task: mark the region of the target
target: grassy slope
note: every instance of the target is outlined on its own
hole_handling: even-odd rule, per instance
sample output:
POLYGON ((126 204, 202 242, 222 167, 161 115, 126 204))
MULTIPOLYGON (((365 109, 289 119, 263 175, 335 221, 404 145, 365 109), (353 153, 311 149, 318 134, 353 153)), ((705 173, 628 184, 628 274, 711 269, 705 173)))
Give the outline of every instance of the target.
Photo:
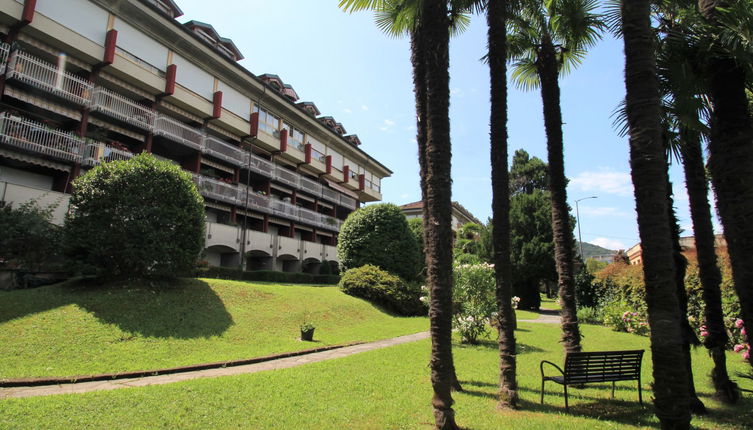
MULTIPOLYGON (((92 426, 103 428, 143 428, 166 427, 194 428, 317 429, 427 429, 432 427, 428 362, 429 340, 274 372, 190 381, 168 385, 42 398, 8 399, 0 403, 0 428, 66 428, 92 426)), ((457 419, 464 428, 481 429, 515 428, 520 429, 566 429, 649 428, 658 426, 650 408, 651 354, 644 358, 643 385, 647 408, 639 407, 634 383, 619 383, 615 401, 610 399, 609 385, 571 391, 571 415, 565 414, 561 386, 549 385, 545 406, 539 405, 538 398, 540 380, 538 362, 543 359, 561 362, 562 352, 557 325, 522 323, 518 332, 520 392, 523 410, 517 411, 496 411, 494 398, 497 381, 498 357, 495 343, 455 348, 456 365, 466 392, 455 394, 457 419)), ((737 408, 726 408, 711 400, 707 377, 711 361, 703 349, 697 349, 694 355, 698 387, 703 399, 711 410, 710 416, 692 421, 698 429, 742 429, 753 420, 753 400, 748 395, 737 408)), ((586 348, 590 350, 626 348, 648 348, 648 339, 593 326, 584 326, 586 348)), ((738 356, 729 354, 731 371, 747 370, 738 356)))
POLYGON ((288 285, 259 284, 209 279, 182 281, 175 285, 157 288, 138 286, 97 289, 59 285, 23 291, 0 292, 0 342, 3 358, 0 367, 0 378, 77 375, 150 369, 252 357, 353 341, 366 341, 423 331, 428 328, 427 318, 402 318, 390 316, 364 301, 342 294, 337 288, 288 285), (298 341, 299 327, 306 314, 317 326, 314 343, 298 341))

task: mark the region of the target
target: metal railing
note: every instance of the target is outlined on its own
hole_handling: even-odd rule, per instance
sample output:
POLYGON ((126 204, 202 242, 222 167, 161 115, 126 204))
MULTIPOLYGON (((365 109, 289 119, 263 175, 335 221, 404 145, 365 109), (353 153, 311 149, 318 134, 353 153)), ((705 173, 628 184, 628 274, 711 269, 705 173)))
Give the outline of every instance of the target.
POLYGON ((202 195, 221 201, 232 204, 237 204, 239 191, 237 186, 230 184, 211 178, 203 176, 198 176, 199 179, 197 185, 202 195))
POLYGON ((248 157, 249 155, 248 163, 250 170, 268 177, 274 177, 275 167, 274 163, 270 161, 249 152, 248 157))
POLYGON ((112 148, 103 143, 90 143, 86 145, 83 162, 88 165, 93 166, 104 162, 117 161, 124 161, 131 158, 135 155, 130 152, 112 148))
POLYGON ((147 130, 153 130, 156 113, 148 107, 135 102, 110 90, 100 87, 94 88, 92 99, 92 110, 101 112, 132 125, 147 130))
POLYGON ((50 129, 42 123, 19 117, 3 112, 0 116, 0 136, 4 143, 28 151, 42 154, 55 158, 75 162, 81 162, 85 143, 83 139, 73 133, 50 129))
POLYGON ((317 197, 320 197, 322 192, 322 187, 320 183, 303 176, 299 177, 300 184, 300 188, 305 191, 317 197))
POLYGON ((201 151, 203 145, 205 136, 202 132, 171 118, 164 115, 158 115, 155 121, 154 134, 160 135, 184 145, 201 151))
POLYGON ((343 222, 338 219, 327 215, 320 214, 320 226, 326 229, 335 231, 339 231, 340 228, 343 222))
POLYGON ((6 69, 7 62, 10 50, 10 45, 6 43, 0 43, 0 74, 4 73, 6 69))
POLYGON ((312 148, 311 152, 312 160, 316 160, 323 163, 326 163, 326 155, 312 148))
POLYGON ((260 211, 266 213, 271 213, 270 202, 270 197, 256 193, 253 189, 245 186, 239 186, 238 201, 240 205, 250 209, 260 211))
POLYGON ((347 208, 352 209, 356 209, 356 200, 350 197, 340 194, 340 205, 347 208))
POLYGON ((275 169, 274 179, 291 186, 298 188, 299 186, 300 175, 294 172, 292 172, 276 164, 275 169))
POLYGON ((330 188, 324 187, 322 187, 322 197, 327 200, 337 204, 339 204, 340 200, 340 193, 330 188))
POLYGON ((203 152, 210 155, 228 162, 231 164, 238 166, 244 166, 246 162, 247 153, 241 149, 215 138, 207 136, 204 141, 203 152))
POLYGON ((270 206, 274 214, 280 216, 297 221, 299 219, 298 214, 300 208, 284 201, 271 199, 270 202, 270 206))
POLYGON ((14 79, 55 94, 80 105, 90 105, 94 85, 87 80, 68 72, 58 70, 57 66, 42 60, 22 51, 17 51, 9 58, 7 79, 14 79))
POLYGON ((301 222, 307 223, 311 225, 318 226, 320 223, 320 214, 311 210, 302 207, 298 209, 298 215, 301 222))

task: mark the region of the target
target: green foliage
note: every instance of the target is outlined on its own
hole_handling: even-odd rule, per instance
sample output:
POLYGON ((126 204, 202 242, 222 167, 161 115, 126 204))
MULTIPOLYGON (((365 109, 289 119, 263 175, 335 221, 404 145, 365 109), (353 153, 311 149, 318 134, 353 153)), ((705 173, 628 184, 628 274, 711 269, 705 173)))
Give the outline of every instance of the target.
POLYGON ((329 261, 325 260, 323 260, 319 268, 319 274, 322 275, 331 275, 332 273, 332 267, 329 261))
POLYGON ((492 232, 493 226, 491 218, 489 218, 486 224, 482 230, 481 229, 479 244, 479 251, 478 255, 481 260, 489 263, 493 263, 493 245, 492 232))
POLYGON ((487 327, 490 323, 493 315, 497 310, 497 306, 495 293, 496 283, 494 268, 488 264, 454 264, 454 278, 453 295, 454 309, 453 322, 461 337, 463 343, 476 344, 480 335, 488 335, 487 327))
POLYGON ((588 258, 585 263, 586 270, 591 274, 594 274, 599 271, 605 268, 609 263, 595 260, 596 259, 588 258))
POLYGON ((588 307, 592 308, 598 306, 603 292, 598 286, 594 284, 594 277, 588 270, 582 270, 575 276, 575 287, 577 308, 588 307))
POLYGON ((537 157, 530 157, 528 153, 522 149, 518 149, 514 153, 510 170, 510 191, 511 195, 522 194, 530 194, 535 190, 548 190, 549 183, 548 170, 547 164, 537 157))
POLYGON ((407 220, 398 207, 393 204, 377 204, 366 206, 350 214, 341 227, 337 248, 340 261, 346 269, 357 268, 367 264, 377 266, 408 281, 417 280, 420 271, 419 250, 414 235, 409 228, 407 220))
POLYGON ((33 271, 37 271, 46 266, 58 256, 61 236, 61 228, 51 223, 52 215, 58 204, 43 208, 39 206, 37 201, 33 200, 22 204, 15 208, 10 204, 0 208, 0 262, 4 261, 9 266, 33 271))
POLYGON ((348 270, 343 274, 339 284, 340 289, 346 294, 371 301, 387 308, 402 315, 418 315, 425 314, 425 309, 420 300, 421 290, 416 284, 407 283, 400 278, 374 265, 366 265, 348 270))
POLYGON ((579 323, 593 324, 597 324, 599 325, 603 324, 604 317, 600 309, 595 307, 584 307, 578 306, 577 311, 577 318, 579 323))
POLYGON ((65 253, 70 259, 73 267, 83 273, 114 279, 161 277, 173 277, 190 272, 203 248, 205 220, 203 200, 187 172, 172 163, 159 160, 148 154, 141 154, 127 161, 117 161, 101 164, 74 181, 70 204, 73 210, 67 218, 64 230, 65 253))
POLYGON ((463 253, 454 255, 454 260, 455 264, 478 264, 482 263, 481 258, 475 254, 468 254, 463 253))
POLYGON ((323 274, 314 274, 298 272, 285 272, 265 270, 253 271, 242 271, 236 268, 226 267, 205 267, 196 269, 196 277, 252 281, 275 282, 297 284, 327 284, 331 285, 339 283, 340 278, 338 275, 331 274, 327 275, 323 274))
POLYGON ((424 229, 423 228, 423 222, 422 218, 411 218, 407 220, 409 229, 415 241, 418 248, 419 257, 419 261, 418 266, 420 275, 419 278, 423 278, 425 275, 426 258, 425 253, 423 238, 424 229))

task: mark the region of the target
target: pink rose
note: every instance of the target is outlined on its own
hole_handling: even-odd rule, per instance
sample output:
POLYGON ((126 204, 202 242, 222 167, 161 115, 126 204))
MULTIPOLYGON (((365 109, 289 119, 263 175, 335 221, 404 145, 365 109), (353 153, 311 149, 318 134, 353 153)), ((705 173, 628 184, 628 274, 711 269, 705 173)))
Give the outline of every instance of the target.
POLYGON ((744 325, 743 320, 738 318, 735 322, 735 325, 737 329, 743 328, 744 325))
POLYGON ((748 350, 742 354, 743 359, 745 360, 749 360, 750 356, 750 351, 748 350))
POLYGON ((745 349, 745 346, 741 344, 736 344, 733 349, 734 351, 734 352, 738 353, 744 349, 745 349))
POLYGON ((700 334, 702 337, 706 337, 710 334, 706 331, 701 331, 700 334))

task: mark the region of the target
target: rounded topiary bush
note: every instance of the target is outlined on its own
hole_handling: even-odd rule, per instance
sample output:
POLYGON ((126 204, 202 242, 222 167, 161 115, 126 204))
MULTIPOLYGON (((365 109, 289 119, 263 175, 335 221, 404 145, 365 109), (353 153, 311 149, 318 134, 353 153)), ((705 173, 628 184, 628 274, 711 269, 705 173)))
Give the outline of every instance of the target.
POLYGON ((415 239, 409 228, 405 216, 395 204, 376 204, 364 207, 350 214, 343 224, 338 237, 338 256, 342 265, 347 269, 359 267, 368 264, 375 265, 408 281, 416 279, 421 269, 419 265, 419 250, 415 239))
POLYGON ((161 161, 147 154, 141 154, 129 160, 105 163, 94 168, 74 181, 70 203, 72 209, 67 218, 64 228, 64 250, 73 267, 83 274, 91 274, 110 279, 169 277, 184 275, 193 269, 204 244, 205 217, 203 200, 189 174, 176 165, 166 161, 161 161))
POLYGON ((342 276, 338 286, 344 293, 371 301, 399 314, 406 315, 418 315, 425 314, 425 309, 420 300, 421 292, 420 287, 415 284, 407 283, 397 276, 389 273, 373 265, 364 265, 364 266, 347 270, 342 276))

